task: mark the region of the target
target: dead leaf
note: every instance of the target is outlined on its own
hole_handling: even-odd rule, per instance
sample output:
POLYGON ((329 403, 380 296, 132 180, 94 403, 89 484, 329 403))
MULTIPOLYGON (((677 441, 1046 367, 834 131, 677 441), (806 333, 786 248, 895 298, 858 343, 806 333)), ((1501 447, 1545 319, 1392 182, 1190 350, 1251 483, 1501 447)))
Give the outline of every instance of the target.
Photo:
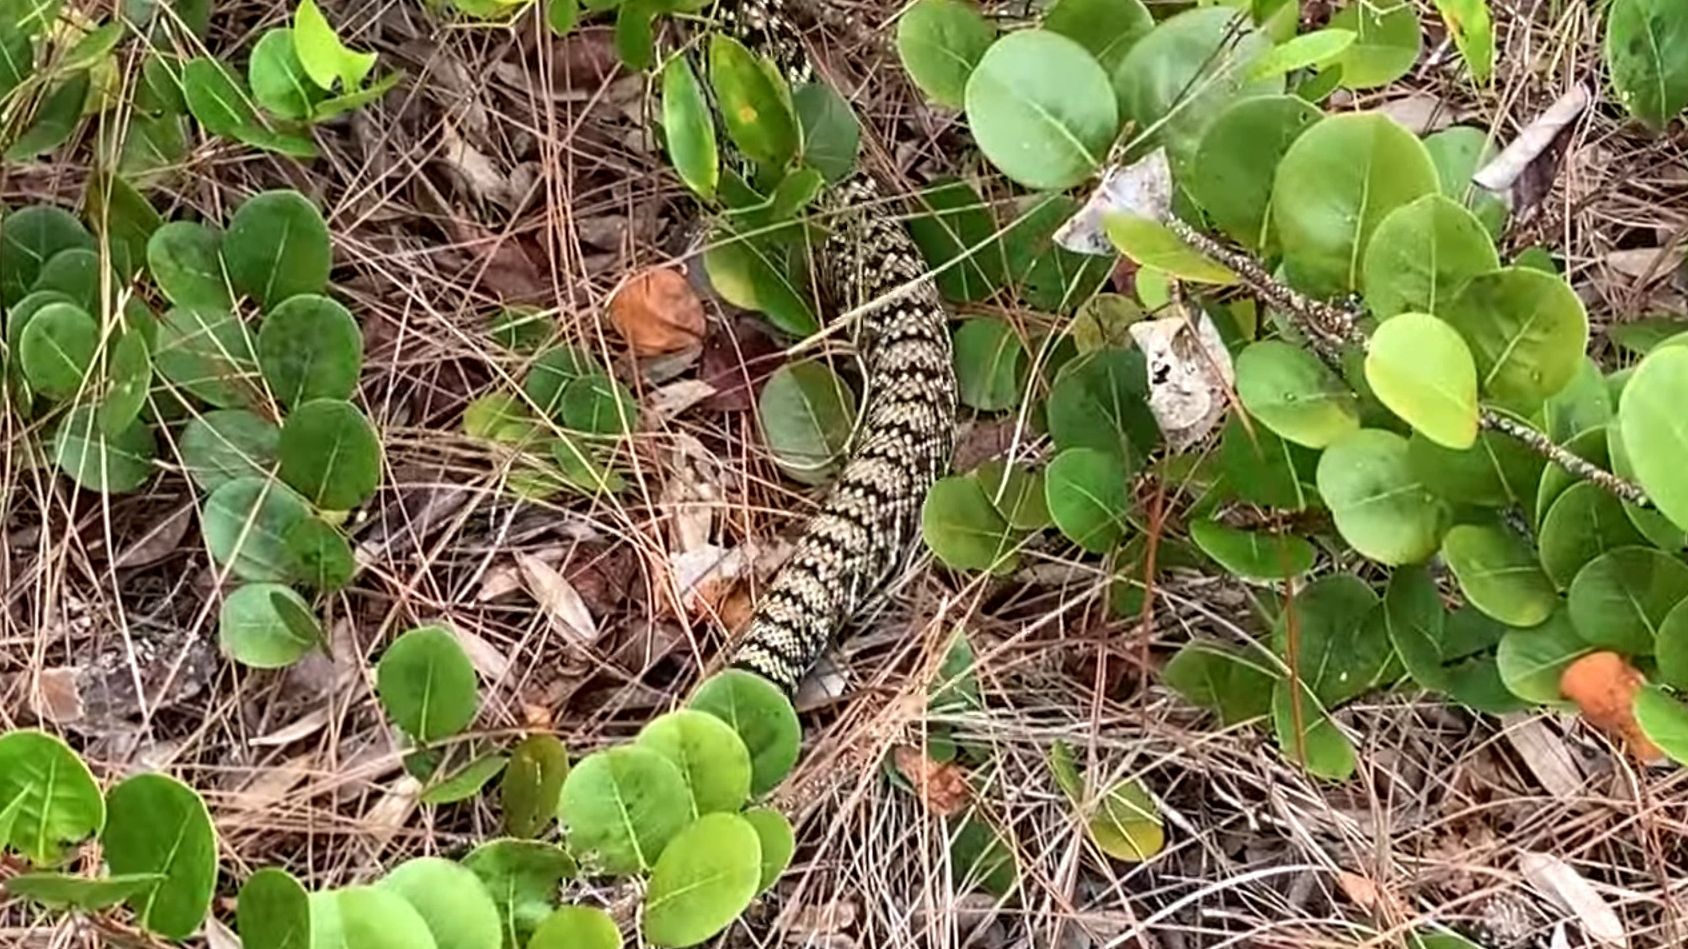
POLYGON ((334 712, 325 704, 305 714, 292 722, 266 734, 249 739, 248 744, 259 747, 266 746, 283 746, 312 735, 327 725, 334 712))
POLYGON ((842 934, 855 926, 859 908, 853 900, 843 899, 834 899, 823 903, 802 905, 792 917, 788 931, 788 938, 799 939, 806 936, 828 936, 842 934))
POLYGON ((893 761, 899 772, 912 784, 928 811, 939 816, 948 817, 959 813, 969 805, 970 791, 965 775, 956 764, 933 761, 912 746, 900 745, 893 750, 893 761))
POLYGON ((1133 323, 1128 331, 1146 358, 1151 410, 1173 451, 1180 451, 1204 439, 1222 419, 1228 406, 1227 394, 1236 380, 1231 357, 1208 314, 1199 312, 1194 327, 1183 315, 1133 323))
POLYGON ((1669 275, 1684 263, 1682 253, 1669 247, 1650 247, 1615 250, 1606 254, 1604 261, 1610 269, 1622 275, 1635 279, 1645 279, 1669 275))
POLYGON ((848 681, 839 665, 831 657, 823 656, 803 679, 792 699, 794 706, 798 712, 805 713, 830 704, 843 696, 848 691, 848 681))
POLYGON ((668 564, 672 581, 678 594, 681 607, 690 615, 717 614, 740 580, 748 576, 755 558, 742 546, 729 549, 706 543, 689 550, 676 551, 670 555, 668 564))
POLYGON ((701 405, 707 411, 729 412, 746 411, 753 406, 762 384, 785 360, 783 349, 751 319, 741 318, 729 329, 718 329, 710 333, 704 341, 698 372, 700 380, 711 384, 717 391, 701 405))
POLYGON ((1551 729, 1541 717, 1517 713, 1501 716, 1508 742, 1518 754, 1528 769, 1548 792, 1556 798, 1568 798, 1580 793, 1586 780, 1575 756, 1558 733, 1551 729))
POLYGON ((674 267, 657 267, 644 270, 630 279, 611 299, 609 305, 609 320, 627 341, 636 355, 649 356, 677 351, 697 344, 703 336, 705 321, 703 306, 682 272, 674 267))
POLYGON ((1562 910, 1576 917, 1587 935, 1604 945, 1623 947, 1629 945, 1622 923, 1616 912, 1576 870, 1559 858, 1545 853, 1526 851, 1519 856, 1520 871, 1529 883, 1562 910))
POLYGON ((1385 920, 1402 920, 1411 918, 1412 914, 1407 907, 1398 897, 1384 889, 1368 877, 1339 869, 1336 874, 1337 883, 1347 898, 1362 908, 1385 920))
POLYGON ((113 568, 124 569, 145 566, 163 559, 177 550, 191 523, 195 507, 191 504, 184 504, 171 510, 148 527, 145 532, 122 549, 113 563, 113 568))
POLYGON ((599 630, 584 601, 574 587, 555 569, 531 554, 519 553, 515 556, 527 590, 543 610, 553 629, 579 642, 588 644, 597 641, 599 630))
POLYGON ((1454 109, 1450 104, 1435 96, 1420 92, 1414 92, 1405 96, 1391 100, 1379 106, 1376 110, 1394 120, 1416 135, 1421 136, 1450 127, 1457 117, 1454 109))
POLYGON ((1631 754, 1644 762, 1661 758, 1661 752, 1643 733, 1634 716, 1633 705, 1635 696, 1646 679, 1617 652, 1603 651, 1586 655, 1569 664, 1560 677, 1560 691, 1566 698, 1576 703, 1585 720, 1624 745, 1631 754))
POLYGON ((668 421, 716 394, 716 388, 708 382, 693 379, 676 381, 653 391, 647 401, 650 419, 655 422, 668 421))
POLYGON ((1073 252, 1096 256, 1114 257, 1118 254, 1104 231, 1104 217, 1116 213, 1128 213, 1160 222, 1171 213, 1172 178, 1165 148, 1157 149, 1129 166, 1113 166, 1105 171, 1100 183, 1082 208, 1056 231, 1054 239, 1058 245, 1073 252))
POLYGON ((205 936, 208 949, 242 949, 242 941, 224 924, 213 917, 206 920, 205 927, 205 936))
POLYGON ((443 143, 438 159, 476 198, 506 207, 513 207, 517 198, 509 178, 493 160, 460 135, 450 121, 441 121, 439 128, 443 143))
POLYGON ((477 634, 467 629, 460 623, 443 623, 457 639, 474 667, 485 681, 502 682, 509 673, 510 659, 506 652, 494 646, 477 634))
POLYGON ((1500 195, 1519 187, 1513 202, 1515 211, 1534 206, 1546 192, 1543 181, 1550 184, 1556 173, 1565 133, 1592 102, 1588 90, 1581 83, 1562 96, 1534 120, 1490 162, 1475 173, 1472 180, 1481 187, 1500 195), (1521 180, 1529 170, 1534 180, 1526 188, 1521 180))

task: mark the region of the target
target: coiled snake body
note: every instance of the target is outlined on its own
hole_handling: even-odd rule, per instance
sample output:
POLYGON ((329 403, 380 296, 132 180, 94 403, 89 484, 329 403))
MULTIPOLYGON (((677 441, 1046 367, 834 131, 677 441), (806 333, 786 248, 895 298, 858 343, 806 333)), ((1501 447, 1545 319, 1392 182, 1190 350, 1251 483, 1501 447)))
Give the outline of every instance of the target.
MULTIPOLYGON (((814 261, 820 297, 831 307, 854 316, 853 335, 865 382, 862 413, 843 468, 823 503, 796 537, 793 555, 762 594, 748 628, 731 657, 732 666, 752 671, 791 692, 814 665, 843 626, 869 604, 902 565, 917 535, 923 498, 950 463, 956 400, 947 317, 920 254, 870 176, 859 171, 821 197, 818 219, 829 231, 814 261)), ((816 75, 798 30, 791 0, 722 0, 712 12, 734 37, 773 61, 794 85, 816 75)))

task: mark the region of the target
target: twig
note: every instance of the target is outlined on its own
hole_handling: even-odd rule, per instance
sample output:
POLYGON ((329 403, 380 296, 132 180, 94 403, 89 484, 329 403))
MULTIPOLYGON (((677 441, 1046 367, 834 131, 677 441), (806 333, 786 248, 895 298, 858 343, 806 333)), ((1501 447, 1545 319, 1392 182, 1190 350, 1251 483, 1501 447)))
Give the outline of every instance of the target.
MULTIPOLYGON (((1249 254, 1226 246, 1170 215, 1164 222, 1184 243, 1227 266, 1262 300, 1297 320, 1321 355, 1333 362, 1344 344, 1363 346, 1365 341, 1353 310, 1309 297, 1281 283, 1249 254)), ((1480 427, 1512 437, 1539 455, 1577 477, 1593 483, 1629 503, 1644 507, 1651 505, 1644 491, 1637 485, 1586 460, 1554 442, 1546 434, 1516 420, 1484 408, 1479 414, 1480 427)))

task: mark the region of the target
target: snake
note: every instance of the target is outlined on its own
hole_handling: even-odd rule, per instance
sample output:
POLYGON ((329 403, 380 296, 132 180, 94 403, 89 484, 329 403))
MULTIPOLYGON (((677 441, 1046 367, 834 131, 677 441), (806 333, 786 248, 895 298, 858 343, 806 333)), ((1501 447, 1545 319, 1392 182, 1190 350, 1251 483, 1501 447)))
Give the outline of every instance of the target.
MULTIPOLYGON (((847 318, 863 381, 862 407, 837 476, 814 511, 793 537, 791 554, 763 589, 743 634, 728 651, 727 666, 756 674, 791 694, 851 622, 882 596, 885 587, 908 562, 918 536, 923 499, 951 464, 957 397, 947 313, 916 244, 892 211, 886 188, 868 171, 857 169, 818 196, 814 215, 828 230, 813 252, 816 296, 837 319, 847 318)), ((799 25, 818 16, 798 0, 718 0, 709 15, 717 27, 772 63, 794 88, 819 74, 799 25)), ((749 164, 726 149, 723 159, 749 164)))

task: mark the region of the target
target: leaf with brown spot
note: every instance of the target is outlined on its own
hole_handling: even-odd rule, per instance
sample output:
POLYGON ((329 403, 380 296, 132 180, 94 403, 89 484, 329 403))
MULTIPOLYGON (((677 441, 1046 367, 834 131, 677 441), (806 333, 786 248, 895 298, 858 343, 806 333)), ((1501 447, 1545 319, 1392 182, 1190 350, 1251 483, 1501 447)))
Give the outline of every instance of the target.
POLYGON ((609 320, 627 341, 636 355, 651 356, 678 351, 696 345, 704 333, 705 319, 702 303, 678 268, 658 267, 644 270, 632 278, 614 295, 609 304, 609 320))
POLYGON ((1626 746, 1629 752, 1640 760, 1649 761, 1659 758, 1662 752, 1643 734, 1634 716, 1633 707, 1636 694, 1645 683, 1645 678, 1617 652, 1603 651, 1589 654, 1573 662, 1564 669, 1560 681, 1560 693, 1576 704, 1586 720, 1626 746))
POLYGON ((928 811, 943 817, 953 816, 964 810, 970 802, 970 790, 964 773, 955 763, 941 763, 930 759, 914 747, 899 745, 893 751, 893 761, 898 770, 913 786, 928 811))

